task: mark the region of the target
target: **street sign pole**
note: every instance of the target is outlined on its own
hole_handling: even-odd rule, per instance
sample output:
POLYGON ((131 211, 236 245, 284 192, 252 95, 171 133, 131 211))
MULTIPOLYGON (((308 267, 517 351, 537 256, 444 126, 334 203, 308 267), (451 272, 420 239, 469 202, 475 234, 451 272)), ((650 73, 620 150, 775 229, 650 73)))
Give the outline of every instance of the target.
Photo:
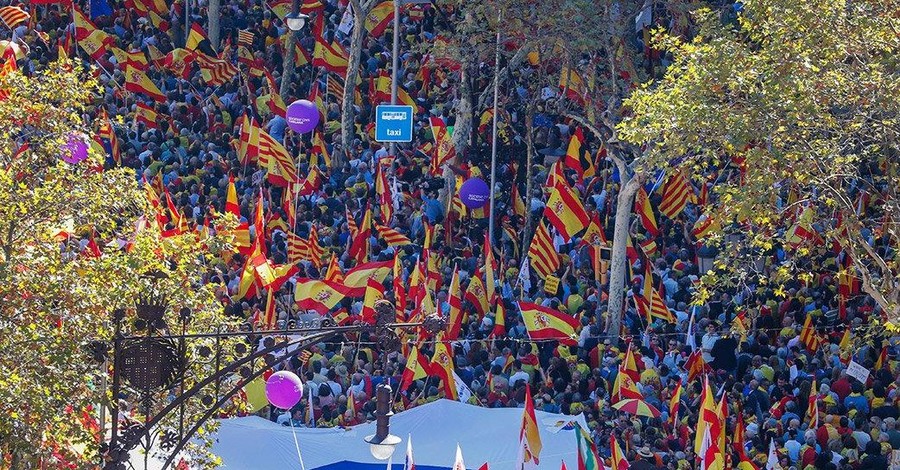
MULTIPOLYGON (((393 37, 392 60, 392 71, 391 94, 391 105, 397 105, 398 85, 399 51, 399 46, 400 4, 400 0, 393 0, 394 15, 393 22, 393 37)), ((396 157, 396 143, 391 142, 389 151, 390 155, 396 157)), ((386 225, 389 221, 383 221, 386 225)))

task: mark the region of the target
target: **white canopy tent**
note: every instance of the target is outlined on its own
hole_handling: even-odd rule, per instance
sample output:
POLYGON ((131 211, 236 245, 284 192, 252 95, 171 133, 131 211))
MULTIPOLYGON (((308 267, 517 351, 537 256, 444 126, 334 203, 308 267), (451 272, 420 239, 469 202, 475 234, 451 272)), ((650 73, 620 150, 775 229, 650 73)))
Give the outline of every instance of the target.
MULTIPOLYGON (((394 470, 403 470, 408 436, 412 438, 414 456, 417 469, 449 469, 454 462, 456 443, 460 445, 468 468, 476 469, 488 461, 493 469, 513 469, 518 450, 518 438, 523 412, 521 408, 484 408, 448 400, 441 400, 395 414, 391 419, 391 433, 403 438, 393 456, 394 470)), ((301 469, 291 429, 258 417, 222 420, 213 449, 222 459, 226 469, 301 469)), ((306 469, 377 470, 386 468, 386 463, 373 459, 364 437, 375 433, 375 423, 367 423, 348 429, 330 428, 324 429, 294 428, 306 469)), ((569 468, 577 468, 577 452, 574 428, 570 423, 574 421, 586 427, 583 416, 572 417, 536 411, 543 447, 540 457, 540 469, 557 470, 563 460, 569 468)), ((132 453, 136 468, 143 468, 143 457, 132 453)))

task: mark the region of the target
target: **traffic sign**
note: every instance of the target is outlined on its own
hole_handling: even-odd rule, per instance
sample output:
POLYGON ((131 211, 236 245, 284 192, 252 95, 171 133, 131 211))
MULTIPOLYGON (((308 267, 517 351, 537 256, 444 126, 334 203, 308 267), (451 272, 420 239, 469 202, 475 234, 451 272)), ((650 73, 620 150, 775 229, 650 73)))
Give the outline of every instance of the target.
POLYGON ((406 105, 380 105, 376 107, 376 127, 375 140, 378 142, 411 142, 413 135, 412 131, 413 123, 413 107, 406 105))

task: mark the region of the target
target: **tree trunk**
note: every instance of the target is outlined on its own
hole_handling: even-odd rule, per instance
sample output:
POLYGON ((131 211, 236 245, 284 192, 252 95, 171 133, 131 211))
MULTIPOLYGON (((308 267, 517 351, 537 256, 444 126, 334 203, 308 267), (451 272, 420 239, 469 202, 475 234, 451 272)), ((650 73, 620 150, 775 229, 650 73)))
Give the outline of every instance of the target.
POLYGON ((365 34, 365 20, 369 10, 371 2, 361 3, 357 0, 350 0, 350 6, 354 15, 354 19, 349 52, 347 73, 345 79, 344 93, 342 99, 341 126, 341 140, 343 152, 336 152, 331 156, 334 160, 333 164, 335 168, 341 168, 345 159, 350 157, 351 148, 355 131, 354 93, 359 75, 359 67, 365 34))
POLYGON ((533 125, 534 109, 531 105, 526 108, 525 120, 526 154, 526 187, 524 195, 524 203, 526 211, 522 236, 522 243, 523 257, 527 252, 528 244, 531 235, 533 223, 529 203, 533 189, 533 164, 534 146, 533 125))
POLYGON ((467 62, 460 70, 460 83, 459 98, 455 110, 455 114, 456 118, 452 137, 452 141, 457 157, 464 153, 466 149, 471 135, 473 131, 473 107, 471 90, 472 88, 469 73, 469 65, 467 62))
POLYGON ((220 0, 209 0, 208 7, 208 34, 211 45, 215 51, 219 51, 220 29, 220 15, 221 11, 220 6, 220 0))
POLYGON ((296 41, 296 33, 292 31, 288 30, 288 35, 286 43, 286 51, 283 64, 283 73, 281 79, 280 89, 279 93, 284 100, 288 100, 288 92, 296 66, 294 59, 294 52, 296 41))
POLYGON ((617 338, 620 330, 623 307, 627 257, 627 244, 633 201, 641 182, 641 178, 634 176, 625 183, 626 173, 623 169, 624 163, 620 168, 620 177, 624 183, 617 199, 613 244, 611 258, 607 332, 607 336, 617 338))

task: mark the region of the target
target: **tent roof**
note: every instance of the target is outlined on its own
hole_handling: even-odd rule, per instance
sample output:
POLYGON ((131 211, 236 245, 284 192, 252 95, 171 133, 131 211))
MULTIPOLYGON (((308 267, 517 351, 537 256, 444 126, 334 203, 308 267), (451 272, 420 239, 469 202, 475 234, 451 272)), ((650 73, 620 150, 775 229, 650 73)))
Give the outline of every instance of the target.
MULTIPOLYGON (((400 470, 404 461, 408 436, 412 439, 414 456, 417 468, 449 469, 453 465, 456 443, 460 444, 467 467, 476 469, 485 461, 495 468, 513 468, 518 449, 518 436, 523 412, 521 408, 484 408, 448 400, 440 400, 393 415, 391 419, 391 433, 404 439, 394 452, 394 465, 400 470)), ((291 428, 255 416, 221 421, 213 451, 222 458, 225 469, 242 469, 298 468, 298 459, 291 428)), ((376 470, 385 467, 372 457, 363 438, 376 432, 374 421, 348 429, 332 428, 322 429, 294 428, 306 469, 376 470)), ((583 416, 572 417, 536 411, 543 446, 540 469, 558 469, 563 459, 569 468, 576 468, 576 441, 573 430, 552 425, 561 421, 576 421, 586 427, 583 416)))

